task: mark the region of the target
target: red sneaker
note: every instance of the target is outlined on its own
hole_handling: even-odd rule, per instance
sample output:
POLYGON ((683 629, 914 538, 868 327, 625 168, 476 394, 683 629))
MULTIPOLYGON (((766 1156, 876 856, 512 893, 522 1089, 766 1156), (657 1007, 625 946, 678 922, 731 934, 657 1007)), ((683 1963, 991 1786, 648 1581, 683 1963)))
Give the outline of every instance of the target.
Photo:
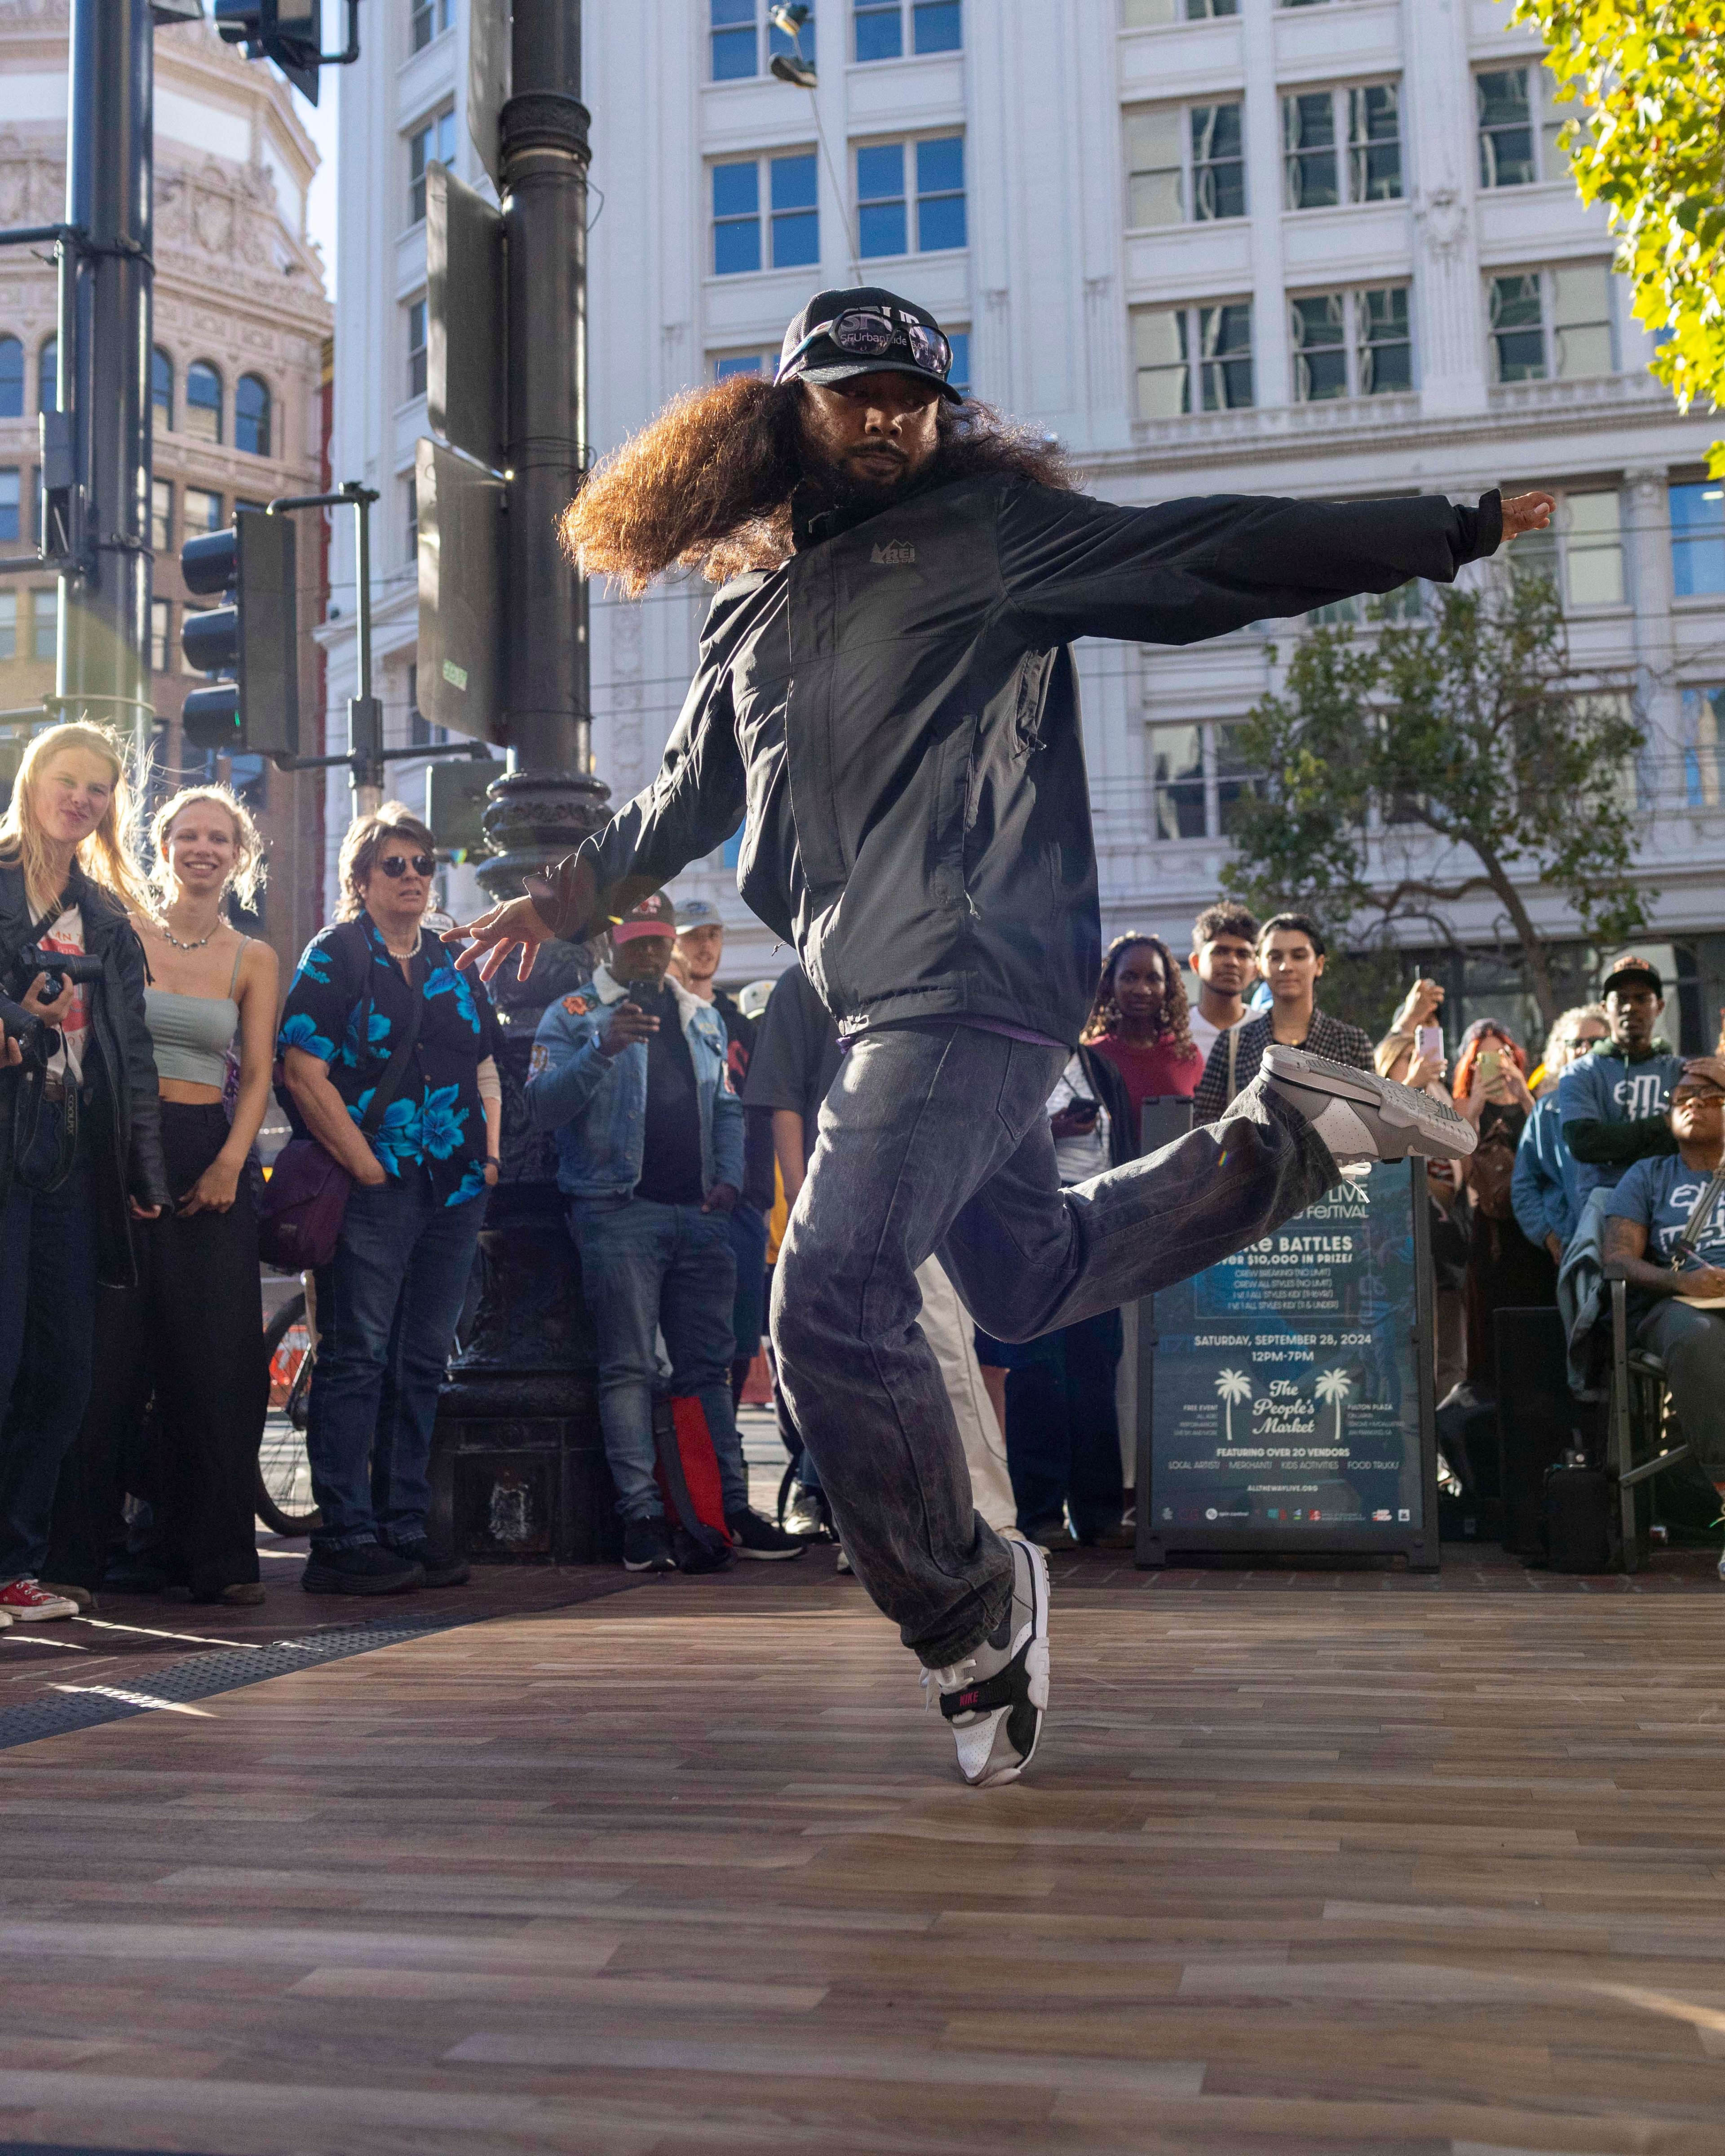
POLYGON ((35 1578, 26 1578, 13 1581, 0 1589, 0 1609, 13 1622, 27 1623, 73 1617, 78 1614, 78 1605, 70 1599, 47 1592, 35 1578))

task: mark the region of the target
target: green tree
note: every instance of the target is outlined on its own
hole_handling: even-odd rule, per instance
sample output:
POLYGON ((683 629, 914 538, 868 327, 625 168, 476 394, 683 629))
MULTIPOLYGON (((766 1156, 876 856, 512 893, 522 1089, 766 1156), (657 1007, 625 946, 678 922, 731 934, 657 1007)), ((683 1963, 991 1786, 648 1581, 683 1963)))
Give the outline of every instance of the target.
POLYGON ((1386 940, 1394 922, 1423 922, 1438 942, 1456 942, 1450 909, 1483 889, 1494 894, 1545 1021, 1556 1017, 1560 1002, 1547 949, 1522 895, 1530 884, 1562 893, 1586 937, 1616 942, 1645 924, 1647 893, 1632 880, 1633 764, 1643 732, 1625 696, 1586 687, 1570 670, 1560 602, 1548 577, 1522 574, 1473 589, 1444 588, 1422 620, 1384 619, 1363 636, 1346 627, 1313 628, 1300 637, 1281 694, 1268 696, 1247 716, 1240 747, 1265 777, 1258 793, 1237 803, 1229 886, 1262 910, 1301 903, 1356 944, 1386 940))
MULTIPOLYGON (((1725 400, 1725 0, 1517 0, 1516 21, 1537 25, 1548 44, 1548 64, 1584 110, 1568 124, 1562 139, 1584 201, 1604 200, 1622 239, 1617 265, 1634 280, 1635 313, 1651 328, 1671 332, 1651 363, 1685 407, 1701 396, 1717 410, 1725 400)), ((1725 475, 1725 441, 1711 451, 1713 475, 1725 475)))

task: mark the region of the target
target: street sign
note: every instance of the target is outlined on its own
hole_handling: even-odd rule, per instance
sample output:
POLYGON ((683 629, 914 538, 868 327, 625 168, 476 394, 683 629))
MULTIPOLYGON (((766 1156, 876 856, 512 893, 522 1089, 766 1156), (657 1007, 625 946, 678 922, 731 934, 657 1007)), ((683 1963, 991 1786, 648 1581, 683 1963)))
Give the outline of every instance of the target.
POLYGON ((449 448, 422 437, 417 444, 415 472, 419 601, 417 690, 420 711, 433 724, 496 743, 506 743, 503 642, 506 485, 501 478, 449 448))
POLYGON ((428 421, 434 434, 495 472, 506 465, 506 310, 502 217, 498 210, 438 162, 432 162, 426 171, 427 357, 428 421))
POLYGON ((468 85, 467 113, 469 133, 483 167, 501 194, 501 113, 511 94, 512 28, 511 0, 468 0, 468 85))
POLYGON ((434 761, 426 766, 425 821, 434 834, 439 854, 459 860, 485 856, 490 850, 481 824, 489 786, 503 768, 495 760, 483 761, 434 761))
POLYGON ((1160 1566, 1176 1551, 1404 1553, 1416 1567, 1438 1564, 1431 1318, 1432 1286, 1423 1161, 1375 1165, 1359 1181, 1344 1182, 1269 1237, 1139 1306, 1137 1563, 1160 1566))

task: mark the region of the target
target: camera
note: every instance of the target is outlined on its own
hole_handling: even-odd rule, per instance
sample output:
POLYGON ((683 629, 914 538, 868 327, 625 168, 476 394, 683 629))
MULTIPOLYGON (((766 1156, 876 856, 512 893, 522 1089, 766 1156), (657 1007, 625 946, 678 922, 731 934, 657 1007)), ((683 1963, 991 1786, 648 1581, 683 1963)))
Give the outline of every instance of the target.
POLYGON ((44 994, 49 1001, 58 997, 68 982, 74 987, 98 984, 103 976, 103 960, 100 956, 85 953, 68 954, 49 950, 39 944, 25 945, 15 959, 8 984, 13 993, 21 998, 38 974, 45 975, 44 994))

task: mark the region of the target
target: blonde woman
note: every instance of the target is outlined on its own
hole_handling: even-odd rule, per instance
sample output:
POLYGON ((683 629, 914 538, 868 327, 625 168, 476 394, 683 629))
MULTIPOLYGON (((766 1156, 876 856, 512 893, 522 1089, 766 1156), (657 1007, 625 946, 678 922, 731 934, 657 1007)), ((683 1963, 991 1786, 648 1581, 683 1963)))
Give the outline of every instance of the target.
POLYGON ((244 935, 224 917, 228 895, 254 906, 264 877, 259 835, 245 806, 224 786, 198 786, 177 793, 158 810, 151 826, 153 903, 133 916, 151 972, 145 1004, 161 1085, 162 1134, 173 1208, 139 1236, 139 1285, 105 1296, 99 1314, 96 1383, 81 1431, 63 1470, 48 1571, 54 1583, 92 1589, 100 1582, 120 1497, 120 1463, 153 1391, 155 1442, 146 1478, 162 1536, 154 1556, 166 1588, 199 1601, 261 1602, 253 1513, 255 1464, 267 1404, 255 1208, 244 1171, 268 1103, 278 988, 277 960, 268 944, 244 935), (223 1093, 229 1050, 238 1051, 239 1090, 230 1123, 223 1093))
POLYGON ((23 1034, 22 1062, 0 1070, 0 1618, 8 1624, 74 1615, 76 1599, 49 1593, 41 1582, 60 1461, 78 1430, 90 1390, 96 1285, 131 1286, 136 1278, 131 1222, 156 1218, 169 1198, 162 1148, 157 1076, 145 1016, 143 955, 127 911, 146 901, 129 851, 130 800, 119 743, 102 727, 71 722, 44 730, 28 744, 0 833, 0 975, 7 1032, 23 1034), (20 966, 21 954, 33 944, 54 957, 86 959, 82 981, 20 966))

